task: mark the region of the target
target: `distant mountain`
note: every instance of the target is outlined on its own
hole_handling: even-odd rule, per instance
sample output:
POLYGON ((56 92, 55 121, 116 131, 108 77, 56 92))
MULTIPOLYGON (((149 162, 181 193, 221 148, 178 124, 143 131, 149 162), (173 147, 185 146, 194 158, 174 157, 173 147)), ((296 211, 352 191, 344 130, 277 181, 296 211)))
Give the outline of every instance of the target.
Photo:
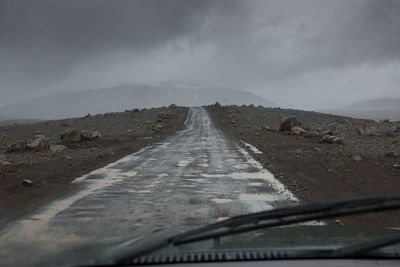
POLYGON ((360 102, 345 106, 336 109, 324 110, 318 110, 322 112, 343 116, 347 116, 362 119, 382 120, 387 119, 394 121, 400 121, 400 99, 378 99, 376 100, 372 100, 360 102))
POLYGON ((400 110, 400 99, 375 99, 377 100, 372 100, 360 102, 338 108, 338 109, 345 110, 400 110))
POLYGON ((0 126, 4 126, 18 124, 31 124, 36 123, 41 121, 43 120, 33 119, 8 119, 0 118, 0 126))
POLYGON ((217 101, 223 104, 238 104, 236 105, 249 104, 260 105, 268 107, 272 107, 276 106, 274 103, 250 92, 221 88, 211 88, 193 89, 173 87, 125 84, 117 87, 98 90, 91 90, 79 92, 74 92, 58 94, 4 106, 0 107, 0 115, 5 117, 22 118, 57 119, 82 116, 89 113, 93 114, 120 111, 127 109, 157 107, 175 104, 185 106, 200 106, 214 103, 217 101))

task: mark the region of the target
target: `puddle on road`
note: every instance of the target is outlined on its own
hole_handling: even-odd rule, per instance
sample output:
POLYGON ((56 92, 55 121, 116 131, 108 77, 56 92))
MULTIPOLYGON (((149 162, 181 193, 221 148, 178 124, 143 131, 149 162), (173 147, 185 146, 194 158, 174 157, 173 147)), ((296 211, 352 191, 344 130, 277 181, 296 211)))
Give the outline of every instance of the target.
POLYGON ((183 160, 179 161, 176 165, 180 167, 184 167, 188 165, 190 162, 186 160, 183 160))
POLYGON ((239 195, 239 199, 243 201, 264 201, 273 202, 281 199, 282 198, 274 194, 252 194, 244 193, 239 195))
POLYGON ((150 194, 154 192, 150 190, 149 190, 128 190, 129 193, 135 193, 150 194))
POLYGON ((209 178, 223 178, 242 179, 242 180, 249 179, 256 179, 267 180, 274 179, 274 177, 271 173, 267 172, 263 173, 264 172, 234 172, 236 173, 222 174, 200 174, 204 177, 209 178))
POLYGON ((125 172, 120 174, 120 176, 129 177, 133 177, 137 175, 137 172, 135 171, 128 171, 130 172, 125 172))
POLYGON ((206 180, 202 178, 196 179, 189 178, 184 180, 189 181, 201 183, 208 182, 206 180))
POLYGON ((263 185, 263 183, 253 182, 252 182, 247 184, 249 186, 258 186, 256 187, 261 186, 263 185))
POLYGON ((231 199, 215 198, 212 198, 214 199, 210 199, 214 202, 220 204, 224 204, 233 202, 233 200, 231 199))
POLYGON ((179 187, 186 188, 194 188, 197 186, 193 185, 182 185, 179 187))
POLYGON ((209 166, 209 164, 207 163, 200 163, 197 165, 205 168, 209 166))

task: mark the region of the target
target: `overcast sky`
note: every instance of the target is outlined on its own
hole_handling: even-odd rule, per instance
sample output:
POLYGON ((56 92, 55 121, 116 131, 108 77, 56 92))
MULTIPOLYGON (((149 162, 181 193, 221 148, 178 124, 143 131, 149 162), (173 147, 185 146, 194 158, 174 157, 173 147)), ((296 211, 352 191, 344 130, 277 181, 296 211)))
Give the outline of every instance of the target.
POLYGON ((400 0, 294 0, 290 1, 180 0, 105 1, 99 0, 38 0, 34 1, 0 0, 0 105, 57 92, 112 87, 127 82, 153 84, 178 81, 180 85, 216 86, 252 91, 283 106, 309 109, 320 108, 330 108, 368 99, 392 97, 400 97, 400 0))

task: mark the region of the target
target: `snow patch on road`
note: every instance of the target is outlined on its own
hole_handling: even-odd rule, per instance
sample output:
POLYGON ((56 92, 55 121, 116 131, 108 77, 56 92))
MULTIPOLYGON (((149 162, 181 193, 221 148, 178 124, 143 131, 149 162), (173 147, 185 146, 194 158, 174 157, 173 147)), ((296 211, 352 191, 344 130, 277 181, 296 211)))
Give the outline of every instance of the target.
POLYGON ((250 144, 245 142, 242 140, 239 141, 242 143, 252 151, 253 153, 258 154, 262 154, 264 153, 259 150, 254 146, 250 144))

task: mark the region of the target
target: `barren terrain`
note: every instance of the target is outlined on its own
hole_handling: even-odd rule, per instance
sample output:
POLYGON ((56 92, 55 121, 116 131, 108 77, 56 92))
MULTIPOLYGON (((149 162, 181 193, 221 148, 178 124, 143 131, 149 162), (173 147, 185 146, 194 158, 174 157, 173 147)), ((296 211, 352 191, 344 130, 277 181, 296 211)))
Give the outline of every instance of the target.
POLYGON ((81 118, 47 121, 33 124, 5 126, 0 127, 0 152, 8 164, 1 164, 0 169, 0 225, 4 224, 27 214, 36 208, 53 200, 61 198, 74 188, 70 182, 77 177, 104 166, 140 149, 159 142, 171 135, 184 128, 184 122, 186 118, 187 108, 173 106, 168 108, 160 108, 136 110, 128 110, 124 112, 90 115, 81 118), (62 152, 54 153, 48 148, 41 151, 33 151, 27 150, 7 153, 6 149, 11 144, 21 140, 28 142, 33 139, 39 134, 48 137, 51 145, 61 144, 60 139, 60 134, 69 132, 73 130, 84 131, 98 131, 101 136, 95 140, 66 143, 66 148, 62 152), (162 119, 158 118, 160 113, 169 116, 162 119), (30 180, 32 184, 22 184, 23 180, 30 180))
MULTIPOLYGON (((303 202, 317 202, 370 196, 400 194, 400 134, 398 130, 389 135, 387 131, 399 125, 399 122, 377 122, 369 120, 361 120, 320 113, 274 108, 266 108, 250 106, 226 106, 214 105, 207 108, 216 125, 237 142, 243 141, 255 147, 251 149, 242 143, 245 148, 295 194, 303 202), (302 127, 308 132, 298 135, 278 131, 283 117, 295 116, 301 123, 302 127), (340 143, 329 144, 320 142, 321 138, 316 132, 323 133, 325 130, 342 139, 340 143), (376 130, 376 134, 372 136, 362 136, 357 133, 357 127, 365 124, 372 127, 376 130)), ((399 225, 399 212, 380 214, 342 220, 346 222, 354 222, 358 225, 375 225, 384 226, 399 225)))

